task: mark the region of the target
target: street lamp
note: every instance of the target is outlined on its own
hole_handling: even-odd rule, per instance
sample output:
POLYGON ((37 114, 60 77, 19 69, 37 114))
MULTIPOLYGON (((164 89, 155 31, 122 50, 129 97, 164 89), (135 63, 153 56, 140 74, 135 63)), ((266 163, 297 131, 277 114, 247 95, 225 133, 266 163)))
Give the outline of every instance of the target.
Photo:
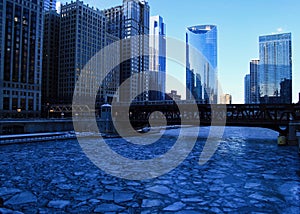
POLYGON ((50 113, 54 113, 54 110, 52 109, 51 108, 48 112, 48 120, 50 117, 50 113))
POLYGON ((21 114, 22 110, 23 109, 19 108, 17 110, 18 115, 16 116, 19 118, 21 118, 21 114))

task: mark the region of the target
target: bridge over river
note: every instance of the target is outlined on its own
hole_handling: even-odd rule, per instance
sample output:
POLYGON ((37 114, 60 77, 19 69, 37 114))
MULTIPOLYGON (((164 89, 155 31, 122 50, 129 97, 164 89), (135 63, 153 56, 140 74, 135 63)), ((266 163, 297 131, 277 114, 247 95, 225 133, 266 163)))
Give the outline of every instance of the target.
MULTIPOLYGON (((137 103, 130 106, 129 116, 131 123, 135 126, 141 126, 147 124, 151 116, 154 117, 152 113, 157 111, 162 112, 169 125, 180 125, 182 120, 187 121, 188 125, 201 125, 210 126, 212 122, 216 125, 236 126, 245 127, 259 127, 268 128, 283 133, 288 131, 288 128, 291 121, 300 121, 300 105, 297 104, 289 105, 284 104, 270 105, 263 104, 259 105, 221 105, 197 104, 197 112, 193 111, 194 104, 179 104, 179 107, 172 102, 159 103, 155 102, 154 103, 148 102, 150 103, 137 103)), ((122 105, 113 107, 113 110, 119 114, 123 115, 127 115, 122 105)), ((155 116, 159 118, 159 115, 155 116)))
MULTIPOLYGON (((217 105, 189 103, 185 101, 180 101, 176 103, 173 101, 163 101, 161 102, 138 102, 129 104, 127 103, 118 103, 112 107, 111 115, 114 121, 121 123, 125 123, 129 120, 132 126, 139 130, 142 127, 149 126, 149 120, 160 121, 166 120, 166 125, 186 125, 219 126, 260 127, 274 130, 285 136, 290 132, 290 123, 295 124, 292 131, 294 132, 299 128, 300 114, 300 104, 294 104, 289 105, 285 104, 280 104, 272 105, 268 104, 252 105, 217 105), (155 112, 161 112, 161 114, 152 114, 155 112)), ((89 106, 53 105, 48 110, 47 115, 48 119, 38 120, 2 120, 0 123, 0 134, 41 132, 52 131, 69 131, 73 130, 72 119, 77 120, 87 119, 95 117, 98 121, 101 121, 100 115, 100 111, 93 110, 89 106)))

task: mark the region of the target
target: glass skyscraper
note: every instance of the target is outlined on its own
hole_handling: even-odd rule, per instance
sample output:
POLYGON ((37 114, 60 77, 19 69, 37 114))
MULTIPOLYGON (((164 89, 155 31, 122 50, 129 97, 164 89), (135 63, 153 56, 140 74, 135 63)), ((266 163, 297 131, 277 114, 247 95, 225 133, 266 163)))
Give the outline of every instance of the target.
POLYGON ((193 99, 193 97, 200 102, 209 103, 213 104, 218 102, 217 70, 217 27, 213 25, 199 25, 187 28, 186 39, 187 46, 186 51, 186 58, 187 62, 186 71, 186 79, 187 91, 186 96, 187 100, 193 99))
POLYGON ((247 74, 244 79, 244 94, 245 104, 251 104, 250 98, 251 94, 251 88, 250 83, 251 81, 250 74, 247 74))
POLYGON ((149 96, 149 100, 165 100, 166 86, 166 37, 165 39, 166 33, 166 26, 161 16, 151 16, 150 19, 150 63, 149 67, 150 71, 150 83, 156 90, 156 92, 152 91, 149 96))
POLYGON ((258 82, 259 64, 259 60, 252 60, 250 63, 250 103, 253 104, 258 104, 259 102, 259 97, 258 82))
POLYGON ((259 77, 260 103, 271 103, 269 104, 284 103, 288 104, 292 103, 292 50, 291 33, 283 33, 285 34, 280 34, 263 36, 259 37, 259 50, 260 54, 259 77))

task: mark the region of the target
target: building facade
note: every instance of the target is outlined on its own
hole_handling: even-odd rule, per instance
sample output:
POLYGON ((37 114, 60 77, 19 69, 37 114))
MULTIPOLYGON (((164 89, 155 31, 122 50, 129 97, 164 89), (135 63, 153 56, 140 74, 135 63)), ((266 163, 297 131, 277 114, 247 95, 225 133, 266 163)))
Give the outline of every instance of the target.
POLYGON ((252 60, 250 63, 250 103, 253 104, 259 104, 259 87, 258 83, 259 65, 260 60, 255 59, 257 60, 252 60))
POLYGON ((108 72, 110 73, 105 77, 103 86, 103 98, 104 103, 109 104, 111 104, 114 98, 117 102, 121 101, 119 99, 119 92, 118 92, 120 80, 120 45, 119 38, 111 34, 107 33, 106 34, 106 46, 110 46, 109 50, 114 52, 112 53, 105 54, 104 66, 109 66, 104 68, 107 70, 112 67, 114 68, 108 72))
POLYGON ((166 86, 166 36, 166 26, 161 16, 151 16, 150 19, 150 56, 149 54, 150 60, 149 67, 150 75, 149 79, 150 84, 155 91, 151 91, 149 97, 150 100, 165 100, 166 86))
POLYGON ((137 91, 147 91, 149 84, 149 77, 145 71, 149 71, 149 37, 140 35, 149 35, 150 8, 148 2, 141 0, 123 0, 122 6, 119 6, 105 10, 106 19, 108 24, 107 28, 109 33, 122 39, 122 44, 120 48, 120 58, 122 63, 120 65, 120 84, 130 78, 129 83, 120 93, 120 101, 131 101, 133 100, 144 101, 149 99, 149 93, 142 93, 140 96, 136 97, 137 91))
POLYGON ((251 94, 251 79, 250 74, 247 74, 244 79, 244 100, 245 104, 251 104, 250 98, 251 94))
POLYGON ((40 116, 41 110, 42 62, 43 32, 43 19, 44 1, 39 0, 33 1, 26 0, 20 1, 5 0, 0 2, 0 35, 1 50, 0 55, 0 117, 36 117, 40 116))
POLYGON ((206 103, 217 103, 218 101, 217 69, 217 27, 213 25, 199 25, 187 28, 186 39, 187 46, 186 55, 187 64, 186 67, 186 79, 187 91, 186 96, 187 100, 195 98, 198 101, 206 103))
POLYGON ((60 33, 59 35, 60 29, 60 15, 54 10, 50 10, 45 12, 44 27, 44 31, 43 54, 43 63, 42 86, 42 104, 45 108, 50 105, 58 103, 59 99, 58 98, 58 83, 59 57, 60 33))
POLYGON ((260 103, 268 103, 272 104, 281 103, 289 104, 292 103, 292 48, 291 33, 283 33, 285 34, 280 34, 263 36, 259 37, 259 52, 260 56, 259 73, 259 81, 260 103))
MULTIPOLYGON (((99 10, 84 4, 82 1, 78 1, 67 4, 61 5, 60 45, 59 66, 59 94, 60 102, 64 104, 72 104, 73 94, 81 98, 80 102, 85 102, 85 97, 94 97, 96 90, 103 89, 99 84, 100 79, 105 77, 101 77, 101 71, 103 68, 103 61, 93 62, 90 61, 94 55, 107 45, 105 40, 106 34, 106 21, 104 13, 99 10), (76 82, 81 74, 84 76, 86 81, 84 85, 79 85, 74 92, 76 82)), ((103 96, 104 90, 100 90, 98 95, 97 104, 100 105, 104 100, 103 96)))
POLYGON ((169 93, 167 93, 166 100, 180 101, 181 99, 181 94, 180 96, 176 90, 171 90, 171 92, 169 93))
POLYGON ((232 95, 228 94, 225 94, 221 96, 220 99, 220 104, 232 104, 232 95))

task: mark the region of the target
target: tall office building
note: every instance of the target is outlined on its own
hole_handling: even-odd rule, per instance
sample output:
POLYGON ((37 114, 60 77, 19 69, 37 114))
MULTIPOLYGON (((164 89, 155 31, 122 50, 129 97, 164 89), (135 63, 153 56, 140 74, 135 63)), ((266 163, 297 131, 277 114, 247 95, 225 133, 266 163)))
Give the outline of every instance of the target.
MULTIPOLYGON (((98 9, 92 8, 80 1, 76 1, 62 5, 61 10, 60 40, 59 71, 59 96, 62 103, 67 104, 72 104, 73 93, 74 94, 82 98, 81 101, 84 102, 86 97, 94 97, 94 90, 102 88, 98 84, 102 77, 100 72, 103 68, 103 62, 99 61, 97 62, 90 62, 91 58, 103 48, 106 44, 105 38, 106 34, 106 22, 104 13, 98 9), (76 82, 80 75, 86 75, 86 83, 77 87, 77 91, 74 91, 76 82)), ((101 90, 99 96, 101 97, 96 101, 104 102, 103 97, 104 90, 101 90)))
POLYGON ((165 39, 166 33, 166 26, 161 16, 151 16, 150 19, 150 59, 149 72, 150 70, 149 84, 152 85, 152 89, 155 89, 156 91, 152 91, 149 96, 149 100, 165 100, 166 86, 166 37, 165 39))
POLYGON ((29 0, 18 1, 8 0, 4 0, 0 2, 0 44, 1 42, 0 53, 0 117, 36 117, 40 116, 41 110, 41 86, 42 70, 43 22, 43 18, 44 1, 38 0, 33 1, 29 0))
POLYGON ((244 100, 245 104, 251 104, 250 98, 251 94, 251 88, 250 83, 251 81, 250 74, 247 74, 244 79, 244 100))
POLYGON ((292 103, 292 50, 291 33, 283 33, 285 34, 280 34, 263 36, 259 37, 259 50, 260 54, 259 77, 260 103, 271 103, 269 104, 284 103, 288 104, 292 103))
POLYGON ((44 0, 44 5, 45 11, 54 10, 55 12, 56 8, 56 0, 44 0))
POLYGON ((149 76, 144 72, 149 70, 149 37, 137 37, 141 35, 149 35, 149 26, 150 16, 149 14, 150 8, 147 2, 143 0, 123 0, 122 6, 119 6, 105 10, 108 25, 107 28, 109 33, 122 39, 122 46, 120 52, 120 59, 123 61, 120 66, 120 84, 126 80, 130 78, 129 82, 129 86, 120 92, 120 101, 128 101, 137 100, 141 101, 149 99, 149 93, 144 93, 140 96, 136 97, 136 93, 138 90, 142 91, 147 90, 149 82, 149 76), (131 78, 133 74, 136 78, 131 78), (138 57, 132 57, 134 56, 140 56, 138 57))
POLYGON ((187 90, 186 96, 187 100, 195 98, 197 101, 201 101, 207 103, 217 103, 218 101, 217 69, 217 27, 213 25, 201 25, 197 26, 192 26, 187 29, 186 38, 187 47, 186 54, 187 65, 186 74, 186 83, 188 91, 187 90), (199 54, 195 54, 196 51, 199 54))
POLYGON ((59 44, 60 20, 60 15, 54 10, 50 10, 45 12, 44 27, 44 31, 43 54, 43 63, 42 86, 42 105, 45 107, 54 104, 58 103, 58 81, 59 59, 59 48, 60 42, 59 44))
POLYGON ((253 104, 259 104, 259 87, 258 83, 259 65, 259 60, 252 60, 250 63, 250 103, 253 104))

